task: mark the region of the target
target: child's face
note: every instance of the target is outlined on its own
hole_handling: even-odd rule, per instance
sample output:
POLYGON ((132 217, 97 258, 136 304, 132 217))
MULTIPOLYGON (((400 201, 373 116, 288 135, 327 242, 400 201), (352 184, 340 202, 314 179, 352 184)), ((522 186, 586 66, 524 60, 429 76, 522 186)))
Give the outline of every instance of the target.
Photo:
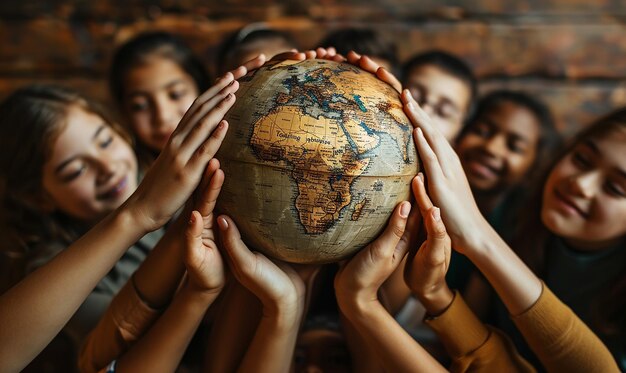
POLYGON ((324 329, 313 329, 301 333, 296 346, 294 359, 295 365, 295 372, 317 372, 334 373, 351 372, 351 367, 350 356, 344 339, 342 335, 336 331, 324 329))
POLYGON ((68 108, 66 122, 53 145, 51 154, 44 164, 43 171, 43 188, 51 209, 57 209, 77 219, 88 222, 95 222, 121 205, 137 188, 137 161, 131 146, 98 115, 86 111, 79 106, 73 105, 68 108))
POLYGON ((486 191, 500 191, 520 183, 535 160, 540 133, 540 125, 535 116, 527 109, 510 102, 505 101, 494 107, 469 125, 462 138, 457 141, 457 152, 469 182, 473 190, 486 191))
POLYGON ((170 59, 159 57, 153 57, 146 63, 132 68, 126 75, 124 81, 125 88, 124 110, 139 141, 156 152, 160 152, 167 142, 170 136, 187 110, 199 94, 198 89, 193 79, 178 65, 170 59))
POLYGON ((427 65, 414 67, 410 72, 404 83, 404 87, 409 89, 414 98, 431 117, 433 121, 438 127, 448 141, 451 142, 456 138, 461 128, 467 112, 471 96, 470 88, 463 81, 456 77, 435 66, 427 65))
POLYGON ((554 233, 563 237, 574 246, 581 249, 596 249, 611 246, 626 236, 626 130, 612 130, 603 136, 583 140, 552 169, 544 188, 542 210, 542 222, 554 233))

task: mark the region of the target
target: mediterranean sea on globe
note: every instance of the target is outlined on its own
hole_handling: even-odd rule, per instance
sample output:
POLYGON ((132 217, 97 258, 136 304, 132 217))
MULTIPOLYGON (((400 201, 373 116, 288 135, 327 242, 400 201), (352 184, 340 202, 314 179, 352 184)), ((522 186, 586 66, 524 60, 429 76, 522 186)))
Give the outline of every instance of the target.
POLYGON ((398 203, 410 197, 410 181, 418 172, 419 164, 412 140, 412 126, 403 111, 398 92, 372 74, 350 64, 324 60, 313 59, 301 61, 288 60, 269 63, 241 78, 236 102, 227 115, 229 130, 217 156, 226 177, 218 202, 218 212, 227 214, 236 222, 244 241, 252 249, 281 260, 296 263, 328 263, 347 258, 376 238, 386 226, 388 219, 398 203))

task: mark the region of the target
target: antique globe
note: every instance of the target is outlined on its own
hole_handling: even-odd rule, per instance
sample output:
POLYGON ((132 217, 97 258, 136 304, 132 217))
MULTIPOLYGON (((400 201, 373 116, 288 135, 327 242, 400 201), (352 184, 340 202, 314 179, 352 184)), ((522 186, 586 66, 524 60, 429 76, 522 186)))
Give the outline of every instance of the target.
POLYGON ((412 139, 412 126, 403 111, 398 92, 372 74, 346 63, 314 59, 302 61, 273 61, 241 78, 236 102, 227 115, 229 130, 217 156, 225 173, 225 181, 218 203, 218 211, 229 215, 236 223, 246 244, 252 249, 281 260, 296 263, 329 263, 347 258, 376 238, 382 231, 397 203, 410 198, 410 181, 418 173, 418 162, 412 139))

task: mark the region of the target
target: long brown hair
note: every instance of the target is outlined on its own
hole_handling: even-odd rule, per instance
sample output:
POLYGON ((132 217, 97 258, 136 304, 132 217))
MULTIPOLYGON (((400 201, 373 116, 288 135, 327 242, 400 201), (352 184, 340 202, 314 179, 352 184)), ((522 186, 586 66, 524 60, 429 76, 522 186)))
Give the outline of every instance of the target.
MULTIPOLYGON (((580 143, 592 138, 596 138, 617 130, 626 132, 626 108, 622 108, 612 112, 596 121, 575 136, 555 159, 551 166, 547 168, 545 174, 535 186, 535 190, 531 194, 531 198, 528 204, 528 214, 522 217, 522 223, 519 230, 513 235, 512 246, 529 267, 541 277, 545 277, 547 253, 546 249, 548 242, 554 236, 541 221, 541 214, 543 189, 550 173, 555 166, 580 143)), ((626 263, 624 263, 619 275, 604 294, 600 294, 597 301, 593 306, 594 318, 593 322, 599 329, 608 334, 626 334, 626 263)), ((622 238, 620 250, 626 250, 626 237, 622 238)))
MULTIPOLYGON (((75 91, 65 88, 48 85, 32 85, 17 90, 0 104, 0 232, 2 239, 1 253, 13 262, 23 263, 30 254, 30 248, 49 242, 63 241, 69 244, 79 237, 82 224, 59 212, 48 213, 41 206, 43 195, 42 177, 44 163, 51 153, 56 139, 65 127, 67 112, 70 107, 76 105, 87 111, 98 115, 127 141, 129 137, 112 119, 102 107, 75 91)), ((15 272, 11 277, 19 277, 20 270, 13 266, 9 269, 15 272)), ((14 282, 15 278, 4 281, 14 282)))

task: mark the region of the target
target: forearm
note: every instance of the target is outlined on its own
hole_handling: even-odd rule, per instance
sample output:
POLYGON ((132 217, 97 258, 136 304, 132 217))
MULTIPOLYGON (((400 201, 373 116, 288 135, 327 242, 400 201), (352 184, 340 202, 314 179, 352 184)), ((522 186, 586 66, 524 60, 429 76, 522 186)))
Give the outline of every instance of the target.
POLYGON ((0 298, 0 344, 0 371, 18 371, 37 355, 52 339, 67 322, 100 280, 105 276, 129 247, 148 231, 136 224, 128 209, 120 209, 104 219, 82 237, 48 263, 32 273, 0 298))
POLYGON ((355 303, 348 305, 344 302, 340 307, 359 334, 369 343, 372 350, 376 351, 385 370, 392 372, 445 372, 446 370, 403 329, 384 308, 380 303, 372 301, 361 305, 355 303))
POLYGON ((261 305, 257 298, 236 280, 232 279, 223 298, 212 328, 206 351, 204 365, 204 371, 213 372, 232 372, 236 370, 253 338, 261 317, 261 305))
POLYGON ((183 355, 188 345, 200 323, 207 309, 213 302, 219 293, 218 291, 209 293, 191 290, 186 285, 174 298, 169 307, 148 332, 125 354, 118 360, 117 372, 174 372, 178 366, 183 355))
POLYGON ((303 304, 299 307, 286 309, 280 309, 262 317, 253 339, 238 370, 241 372, 265 372, 269 373, 280 372, 288 372, 291 366, 300 323, 302 317, 304 305, 303 304))
POLYGON ((170 301, 179 284, 185 269, 182 259, 182 254, 183 250, 182 243, 183 229, 180 229, 180 222, 176 221, 167 231, 133 276, 134 284, 138 293, 144 302, 153 308, 157 309, 164 308, 170 301))
POLYGON ((540 280, 490 226, 482 230, 484 232, 472 247, 465 250, 466 254, 488 280, 503 301, 510 314, 517 315, 531 307, 540 297, 542 286, 540 280))

